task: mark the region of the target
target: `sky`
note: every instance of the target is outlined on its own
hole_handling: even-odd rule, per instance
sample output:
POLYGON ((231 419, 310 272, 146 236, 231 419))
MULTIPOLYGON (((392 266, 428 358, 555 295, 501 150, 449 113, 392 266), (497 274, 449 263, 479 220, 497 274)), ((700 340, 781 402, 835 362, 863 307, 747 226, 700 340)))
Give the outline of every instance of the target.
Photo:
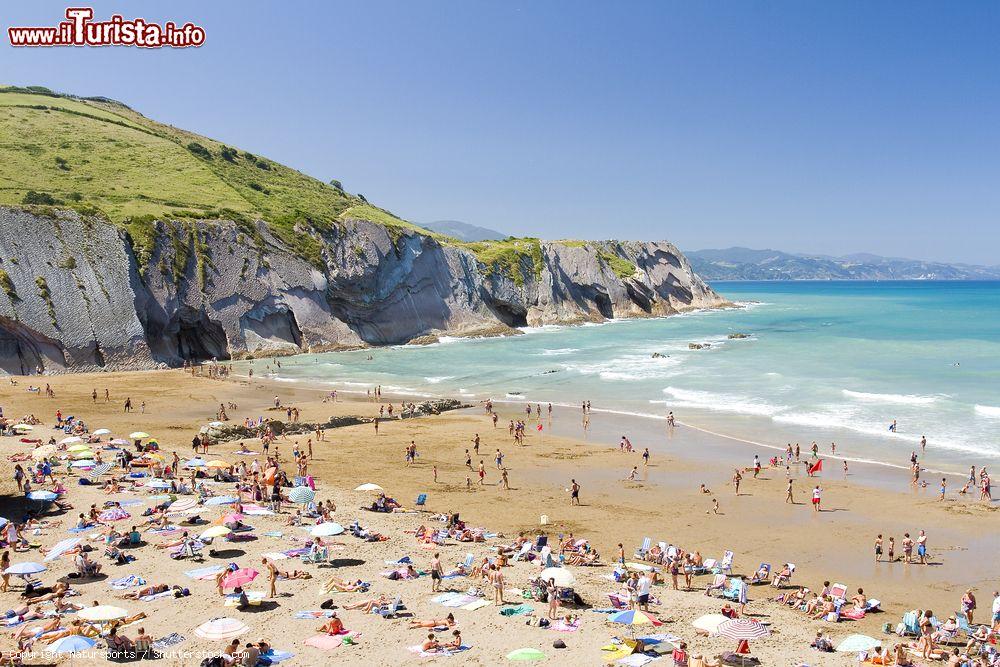
MULTIPOLYGON (((668 239, 684 249, 742 246, 824 254, 865 253, 1000 265, 1000 2, 687 2, 428 1, 382 2, 139 1, 90 3, 98 20, 115 13, 157 21, 193 22, 206 28, 206 44, 195 49, 81 48, 16 49, 0 39, 0 82, 117 98, 150 117, 269 157, 326 181, 330 179, 411 221, 460 220, 524 237, 601 239, 668 239)), ((1 25, 56 25, 67 4, 36 0, 4 4, 1 25)))

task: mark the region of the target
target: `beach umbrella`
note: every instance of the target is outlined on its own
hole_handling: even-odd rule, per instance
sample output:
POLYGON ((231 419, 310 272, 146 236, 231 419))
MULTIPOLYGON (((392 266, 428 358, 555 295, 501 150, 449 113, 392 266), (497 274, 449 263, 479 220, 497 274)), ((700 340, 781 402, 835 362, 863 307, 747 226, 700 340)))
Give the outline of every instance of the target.
POLYGON ((162 462, 166 460, 166 457, 162 454, 158 452, 145 452, 143 457, 150 460, 154 460, 162 462))
POLYGON ((100 428, 102 429, 95 430, 92 434, 96 436, 109 435, 113 432, 112 431, 106 428, 100 428))
POLYGON ((45 490, 37 490, 28 493, 26 497, 30 500, 41 501, 53 501, 58 497, 56 493, 45 490))
POLYGON ((543 581, 548 582, 549 579, 555 579, 555 586, 567 588, 571 587, 576 583, 575 576, 568 569, 557 567, 550 567, 541 571, 540 576, 543 581))
POLYGON ((224 515, 217 520, 218 525, 222 525, 241 522, 244 517, 241 513, 230 513, 224 515))
POLYGON ((647 625, 658 626, 663 625, 659 620, 640 610, 636 609, 631 609, 617 612, 610 615, 607 619, 611 622, 632 626, 639 625, 647 625))
POLYGON ((52 653, 74 653, 91 649, 97 644, 97 640, 92 638, 79 635, 71 635, 57 640, 48 646, 44 651, 52 653))
POLYGON ((79 618, 88 621, 101 623, 126 618, 128 615, 128 611, 120 607, 109 605, 97 605, 99 606, 87 607, 80 610, 77 614, 79 618))
POLYGON ((343 643, 342 637, 323 634, 311 637, 303 642, 307 645, 324 650, 333 650, 343 643))
POLYGON ((102 512, 98 516, 99 521, 117 521, 131 518, 131 515, 123 509, 119 507, 115 507, 102 512))
POLYGON ((382 491, 383 489, 382 487, 376 484, 372 483, 365 483, 355 488, 355 491, 382 491))
POLYGON ((4 517, 0 517, 0 529, 1 529, 9 523, 9 520, 4 517))
POLYGON ((768 628, 756 620, 744 618, 737 618, 728 620, 718 626, 717 632, 720 636, 740 641, 763 638, 770 635, 768 628))
POLYGON ((720 614, 707 614, 698 618, 692 622, 693 627, 702 630, 711 634, 717 634, 718 626, 730 619, 720 614))
POLYGON ((118 438, 120 439, 114 439, 109 442, 112 444, 121 446, 130 444, 129 441, 122 439, 118 438))
POLYGON ((75 460, 80 460, 91 459, 95 456, 93 451, 89 449, 79 450, 71 453, 69 457, 75 460))
POLYGON ((47 570, 46 566, 40 563, 34 562, 22 562, 11 566, 4 570, 4 574, 18 575, 22 576, 41 573, 47 570))
POLYGON ((92 468, 97 465, 95 460, 89 459, 83 459, 72 462, 71 466, 75 468, 92 468))
POLYGON ((193 458, 184 463, 185 467, 192 468, 199 468, 206 467, 206 460, 199 458, 193 458))
POLYGON ((227 504, 232 504, 236 503, 238 499, 233 496, 216 496, 210 498, 204 502, 204 505, 209 506, 215 506, 227 504))
POLYGON ((211 640, 221 640, 232 639, 248 632, 250 629, 246 624, 236 619, 223 617, 209 620, 197 627, 194 631, 200 637, 211 640))
POLYGON ((507 654, 506 658, 511 661, 535 661, 544 660, 547 656, 539 650, 532 648, 519 648, 507 654))
POLYGON ((209 461, 206 463, 206 467, 211 468, 228 468, 231 464, 225 461, 220 459, 209 461))
POLYGON ((197 505, 197 499, 192 497, 188 497, 173 501, 167 508, 169 512, 183 512, 195 508, 197 505))
POLYGON ((67 451, 71 452, 82 451, 86 451, 91 449, 91 445, 82 443, 78 437, 75 441, 79 444, 75 444, 67 448, 67 451))
POLYGON ((859 652, 868 651, 876 647, 881 646, 882 642, 872 637, 860 634, 852 634, 847 637, 837 645, 836 651, 841 652, 859 652))
POLYGON ((316 492, 305 486, 294 487, 289 493, 288 498, 290 502, 300 504, 306 504, 313 501, 316 496, 316 492))
POLYGON ((54 545, 44 559, 44 562, 50 562, 57 559, 65 553, 73 548, 81 542, 81 538, 72 537, 63 540, 54 545))
POLYGON ((44 445, 34 449, 32 452, 32 458, 36 461, 40 461, 54 455, 57 450, 54 445, 44 445))
POLYGON ((241 568, 231 573, 222 579, 222 584, 223 588, 230 588, 241 587, 253 581, 259 575, 258 571, 252 568, 241 568))
POLYGON ((31 431, 34 427, 31 425, 25 424, 17 424, 11 427, 12 430, 21 431, 31 431))
POLYGON ((170 483, 165 480, 156 478, 150 480, 147 484, 150 488, 159 489, 166 489, 171 487, 170 483))
POLYGON ((310 531, 311 536, 321 537, 338 535, 344 533, 344 528, 340 524, 331 522, 326 522, 314 526, 310 531))
POLYGON ((224 427, 225 423, 218 421, 214 421, 209 423, 206 425, 213 428, 220 428, 224 427))
POLYGON ((208 539, 225 536, 231 533, 231 529, 225 526, 214 526, 205 530, 201 535, 201 539, 208 539))
POLYGON ((140 431, 130 433, 129 437, 133 440, 138 440, 150 438, 150 434, 140 431))
POLYGON ((102 463, 97 465, 90 471, 89 476, 93 478, 97 477, 110 471, 112 467, 112 463, 102 463))
MULTIPOLYGON (((78 436, 73 436, 62 439, 59 444, 67 444, 82 443, 83 439, 78 436)), ((85 445, 84 448, 88 448, 85 445)))

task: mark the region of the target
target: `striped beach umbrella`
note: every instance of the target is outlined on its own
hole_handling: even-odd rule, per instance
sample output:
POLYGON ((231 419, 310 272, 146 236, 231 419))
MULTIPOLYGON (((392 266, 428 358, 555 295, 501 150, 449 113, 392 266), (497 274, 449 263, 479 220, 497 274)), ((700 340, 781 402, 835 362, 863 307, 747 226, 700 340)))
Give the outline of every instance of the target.
POLYGON ((29 500, 40 501, 53 501, 58 497, 56 493, 45 490, 30 491, 26 496, 29 500))
POLYGON ((128 617, 128 611, 122 608, 111 605, 97 605, 99 606, 87 607, 80 610, 77 615, 81 619, 93 622, 107 622, 128 617))
POLYGON ((98 519, 103 522, 108 521, 118 521, 131 518, 130 513, 119 507, 115 507, 102 512, 98 515, 98 519))
POLYGON ((300 504, 306 504, 315 500, 316 492, 305 486, 294 487, 289 493, 288 498, 290 502, 300 504))
POLYGON ((173 501, 167 508, 169 512, 183 512, 195 508, 198 503, 197 499, 193 497, 186 497, 173 501))
POLYGON ((225 640, 235 638, 249 632, 250 628, 242 622, 236 619, 223 617, 209 620, 197 627, 194 631, 200 637, 211 640, 225 640))
POLYGON ((98 477, 110 471, 112 467, 113 467, 111 463, 106 463, 106 462, 94 466, 88 475, 92 478, 98 477))
POLYGON ((228 504, 232 504, 236 503, 238 499, 233 496, 216 496, 210 498, 204 502, 204 505, 209 506, 215 506, 228 504))
POLYGON ((639 625, 646 625, 659 626, 663 624, 657 619, 637 609, 620 611, 610 615, 608 619, 611 622, 632 626, 639 625))
POLYGON ((718 626, 717 632, 720 636, 739 641, 758 639, 767 637, 771 634, 768 628, 756 620, 744 618, 737 618, 728 620, 718 626))
POLYGON ((2 572, 6 574, 24 576, 43 572, 47 570, 46 566, 40 563, 34 562, 23 562, 12 565, 2 572))
POLYGON ((72 537, 62 540, 53 546, 43 560, 46 562, 50 562, 57 559, 65 553, 75 547, 82 541, 81 538, 72 537))

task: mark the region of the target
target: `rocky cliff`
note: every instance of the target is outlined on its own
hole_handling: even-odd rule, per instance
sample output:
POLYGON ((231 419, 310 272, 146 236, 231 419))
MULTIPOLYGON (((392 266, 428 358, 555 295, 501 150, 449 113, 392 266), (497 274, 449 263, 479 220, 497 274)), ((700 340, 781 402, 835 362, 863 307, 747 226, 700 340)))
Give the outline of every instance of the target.
POLYGON ((0 371, 17 372, 144 368, 193 360, 328 349, 347 346, 397 344, 436 334, 471 335, 501 332, 510 327, 667 315, 688 309, 723 306, 726 302, 695 275, 685 257, 671 243, 606 242, 592 243, 527 241, 499 258, 481 256, 475 247, 450 244, 415 231, 402 231, 362 220, 347 219, 325 231, 304 230, 320 248, 320 261, 305 259, 272 234, 264 222, 195 221, 154 221, 141 245, 116 224, 64 210, 0 207, 0 371))

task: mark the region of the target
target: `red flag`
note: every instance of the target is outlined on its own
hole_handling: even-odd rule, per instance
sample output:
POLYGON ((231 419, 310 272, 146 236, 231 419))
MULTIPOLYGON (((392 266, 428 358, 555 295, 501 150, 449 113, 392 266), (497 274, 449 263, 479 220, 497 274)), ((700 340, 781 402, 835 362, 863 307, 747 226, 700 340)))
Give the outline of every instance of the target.
POLYGON ((824 460, 820 459, 808 469, 808 473, 811 475, 817 472, 822 471, 822 465, 823 461, 824 460))
POLYGON ((538 431, 542 431, 543 430, 543 426, 542 424, 538 424, 536 427, 536 428, 538 431))

